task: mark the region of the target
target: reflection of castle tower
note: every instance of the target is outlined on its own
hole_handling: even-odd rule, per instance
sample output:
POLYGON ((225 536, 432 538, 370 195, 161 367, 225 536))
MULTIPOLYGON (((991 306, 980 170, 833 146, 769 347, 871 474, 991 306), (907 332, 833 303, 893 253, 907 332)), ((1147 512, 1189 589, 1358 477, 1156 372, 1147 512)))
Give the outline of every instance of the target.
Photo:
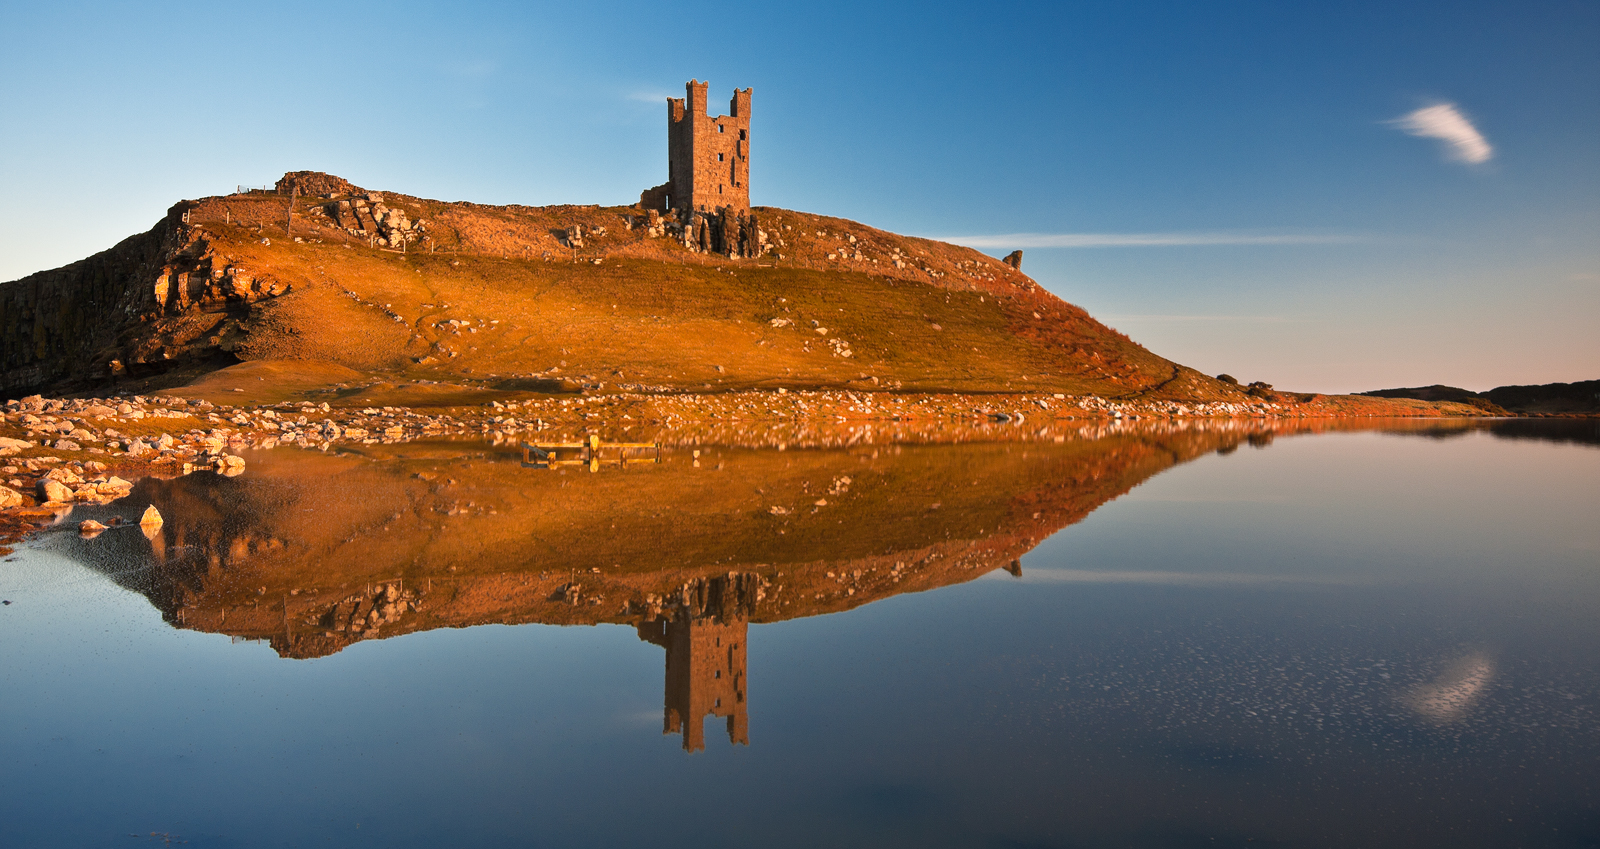
POLYGON ((640 638, 666 648, 664 733, 682 733, 684 750, 692 752, 705 748, 703 722, 707 714, 726 718, 730 743, 749 744, 746 684, 746 646, 748 615, 759 594, 760 577, 754 574, 734 575, 692 582, 683 588, 677 611, 670 621, 656 619, 638 624, 640 638))
POLYGON ((745 685, 747 620, 741 617, 729 622, 703 619, 674 622, 666 627, 666 669, 664 733, 683 733, 685 751, 698 751, 704 748, 703 720, 707 714, 726 718, 730 742, 748 745, 748 721, 745 685))

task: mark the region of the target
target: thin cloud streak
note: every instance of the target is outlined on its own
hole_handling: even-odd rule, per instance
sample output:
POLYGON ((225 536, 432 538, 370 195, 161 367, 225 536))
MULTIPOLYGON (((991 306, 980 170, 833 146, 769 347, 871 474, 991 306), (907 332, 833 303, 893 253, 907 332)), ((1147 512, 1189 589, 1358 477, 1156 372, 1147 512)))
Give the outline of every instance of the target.
POLYGON ((1070 233, 1056 234, 1027 233, 934 237, 941 241, 978 248, 1059 248, 1215 246, 1317 245, 1354 243, 1364 240, 1355 236, 1339 234, 1260 234, 1229 232, 1170 232, 1166 233, 1070 233))
POLYGON ((1172 586, 1237 586, 1260 585, 1354 586, 1373 584, 1370 579, 1358 576, 1316 576, 1273 574, 1231 573, 1191 573, 1164 571, 1048 569, 1025 570, 1023 578, 1030 581, 1056 583, 1129 584, 1172 586))
POLYGON ((1386 123, 1414 136, 1438 139, 1444 143, 1445 155, 1449 159, 1470 164, 1481 164, 1488 161, 1493 155, 1493 148, 1473 124, 1450 103, 1442 103, 1420 109, 1386 123))
POLYGON ((1108 314, 1101 317, 1103 321, 1113 322, 1130 321, 1153 322, 1237 322, 1282 323, 1302 322, 1307 319, 1279 316, 1219 315, 1145 314, 1108 314))

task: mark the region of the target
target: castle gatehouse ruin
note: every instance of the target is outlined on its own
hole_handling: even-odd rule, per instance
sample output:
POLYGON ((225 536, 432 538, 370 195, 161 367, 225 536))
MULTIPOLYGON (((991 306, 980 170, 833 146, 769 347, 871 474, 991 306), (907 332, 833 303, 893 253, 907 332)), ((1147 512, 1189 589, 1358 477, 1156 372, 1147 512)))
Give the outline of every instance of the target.
POLYGON ((668 98, 668 182, 641 192, 640 207, 654 213, 674 213, 681 224, 685 244, 700 251, 753 258, 762 252, 755 216, 749 205, 749 142, 752 89, 734 90, 727 115, 711 117, 707 112, 707 83, 692 80, 686 83, 686 98, 668 98))

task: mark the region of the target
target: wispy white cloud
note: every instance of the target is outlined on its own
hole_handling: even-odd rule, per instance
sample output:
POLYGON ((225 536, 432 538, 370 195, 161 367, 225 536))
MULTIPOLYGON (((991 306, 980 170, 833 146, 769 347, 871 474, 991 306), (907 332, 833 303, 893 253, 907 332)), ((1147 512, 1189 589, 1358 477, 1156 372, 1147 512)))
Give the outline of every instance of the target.
POLYGON ((1447 159, 1472 164, 1480 164, 1488 161, 1493 155, 1493 148, 1476 128, 1452 103, 1443 103, 1419 109, 1386 123, 1414 136, 1442 140, 1447 159))
POLYGON ((978 248, 1071 248, 1192 246, 1341 244, 1363 241, 1360 237, 1341 234, 1278 234, 1220 231, 1181 231, 1161 233, 1026 233, 933 237, 941 241, 978 248))
POLYGON ((1100 316, 1101 320, 1114 323, 1121 322, 1239 322, 1274 323, 1299 322, 1306 320, 1284 316, 1216 315, 1148 314, 1107 314, 1100 316))
POLYGON ((1128 570, 1088 570, 1043 568, 1023 571, 1024 580, 1055 583, 1130 584, 1179 586, 1297 585, 1338 586, 1370 584, 1370 579, 1356 576, 1319 576, 1284 574, 1179 572, 1128 570))

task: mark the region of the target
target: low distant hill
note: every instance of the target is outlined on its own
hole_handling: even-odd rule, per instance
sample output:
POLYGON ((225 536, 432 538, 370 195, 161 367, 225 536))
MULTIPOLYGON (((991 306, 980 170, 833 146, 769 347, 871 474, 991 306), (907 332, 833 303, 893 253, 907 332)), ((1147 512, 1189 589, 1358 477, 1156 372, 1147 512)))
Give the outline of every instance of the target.
POLYGON ((1503 386, 1481 393, 1457 387, 1438 385, 1423 387, 1376 390, 1358 394, 1372 397, 1459 402, 1502 414, 1573 413, 1600 413, 1600 379, 1570 383, 1503 386))
POLYGON ((1498 387, 1483 394, 1492 402, 1515 412, 1538 413, 1600 413, 1600 379, 1570 383, 1556 383, 1540 385, 1515 385, 1498 387))

